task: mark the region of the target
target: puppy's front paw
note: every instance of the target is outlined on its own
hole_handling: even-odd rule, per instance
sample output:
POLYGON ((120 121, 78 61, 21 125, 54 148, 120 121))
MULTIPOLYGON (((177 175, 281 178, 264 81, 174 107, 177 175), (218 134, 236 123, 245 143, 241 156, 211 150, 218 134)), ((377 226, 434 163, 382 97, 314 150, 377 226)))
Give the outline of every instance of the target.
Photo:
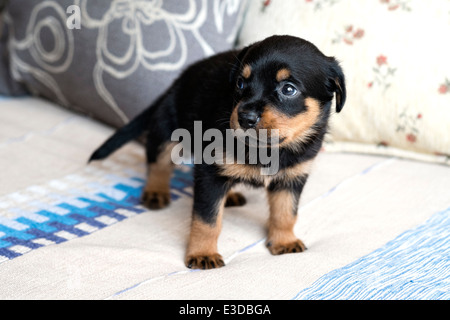
POLYGON ((286 243, 277 243, 269 240, 266 244, 266 246, 273 255, 279 255, 289 253, 296 253, 304 251, 308 249, 306 247, 301 240, 297 239, 295 241, 286 243))
POLYGON ((191 269, 204 269, 202 270, 218 268, 225 266, 225 264, 221 255, 217 253, 216 254, 204 255, 190 255, 186 257, 186 266, 191 269))
POLYGON ((155 210, 162 209, 166 207, 170 204, 170 193, 168 192, 154 191, 144 191, 142 198, 142 201, 145 206, 150 209, 155 210))

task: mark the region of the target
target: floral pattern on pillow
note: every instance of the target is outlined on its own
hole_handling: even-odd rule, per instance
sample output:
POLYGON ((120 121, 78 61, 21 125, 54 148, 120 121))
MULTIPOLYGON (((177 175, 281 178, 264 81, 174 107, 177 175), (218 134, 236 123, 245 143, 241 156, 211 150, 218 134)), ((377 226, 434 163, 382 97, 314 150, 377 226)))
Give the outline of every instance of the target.
POLYGON ((383 94, 391 85, 394 80, 395 82, 395 73, 397 69, 389 65, 387 57, 383 55, 379 55, 376 59, 376 64, 373 68, 373 81, 369 82, 368 87, 372 88, 375 86, 379 86, 382 90, 383 94))
POLYGON ((6 28, 0 36, 0 65, 5 65, 0 71, 0 85, 8 75, 7 81, 13 80, 34 94, 44 97, 61 105, 90 115, 111 125, 120 127, 146 108, 161 95, 188 65, 215 53, 232 49, 245 7, 245 0, 160 0, 154 1, 132 0, 95 1, 81 0, 14 0, 7 3, 4 14, 6 28), (68 27, 73 6, 79 13, 79 24, 74 28, 68 27), (5 55, 11 58, 5 63, 2 59, 5 55), (3 69, 10 71, 4 76, 3 69))
POLYGON ((239 39, 242 46, 273 34, 290 34, 311 41, 326 55, 335 57, 340 61, 347 78, 347 102, 342 112, 331 117, 330 134, 324 147, 329 150, 376 153, 450 164, 450 61, 444 39, 450 32, 450 0, 425 1, 421 0, 371 0, 363 1, 341 0, 262 0, 251 4, 239 39))
POLYGON ((439 93, 444 95, 445 94, 450 94, 450 81, 449 79, 445 79, 445 82, 441 84, 438 91, 439 91, 439 93))

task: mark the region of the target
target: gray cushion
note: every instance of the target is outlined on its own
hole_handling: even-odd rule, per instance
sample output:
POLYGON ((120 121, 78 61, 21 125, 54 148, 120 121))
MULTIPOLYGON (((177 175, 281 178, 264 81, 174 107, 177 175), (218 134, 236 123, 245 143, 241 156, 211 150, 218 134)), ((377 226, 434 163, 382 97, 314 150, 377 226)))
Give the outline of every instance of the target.
POLYGON ((172 82, 188 64, 214 53, 230 49, 234 43, 243 7, 243 0, 183 0, 127 1, 123 0, 109 1, 64 0, 52 1, 28 0, 13 0, 5 8, 5 26, 0 47, 3 51, 1 63, 5 64, 7 58, 16 57, 8 62, 12 65, 1 68, 23 86, 11 89, 5 84, 10 82, 5 74, 0 73, 0 93, 14 93, 25 88, 32 93, 45 97, 62 105, 88 114, 114 126, 121 126, 155 100, 172 82), (66 25, 76 26, 77 7, 80 13, 80 29, 71 29, 66 25), (67 8, 76 3, 75 12, 67 8), (6 52, 6 44, 9 40, 9 48, 6 52))

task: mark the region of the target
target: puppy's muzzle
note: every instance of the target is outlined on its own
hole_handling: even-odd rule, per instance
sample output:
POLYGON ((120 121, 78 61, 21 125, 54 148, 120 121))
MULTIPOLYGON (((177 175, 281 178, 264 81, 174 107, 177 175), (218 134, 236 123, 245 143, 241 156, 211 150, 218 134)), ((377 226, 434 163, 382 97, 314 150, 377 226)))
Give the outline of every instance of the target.
POLYGON ((253 111, 239 111, 238 115, 238 119, 240 126, 244 129, 255 129, 260 120, 260 116, 257 112, 253 111))

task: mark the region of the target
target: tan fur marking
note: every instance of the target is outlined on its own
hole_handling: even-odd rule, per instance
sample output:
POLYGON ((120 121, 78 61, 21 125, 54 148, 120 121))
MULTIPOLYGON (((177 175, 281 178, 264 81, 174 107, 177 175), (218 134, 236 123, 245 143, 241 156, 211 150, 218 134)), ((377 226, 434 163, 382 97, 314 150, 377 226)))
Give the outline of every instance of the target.
POLYGON ((170 182, 173 171, 173 164, 171 160, 171 151, 174 146, 174 143, 169 143, 164 146, 155 163, 148 164, 148 177, 144 191, 143 200, 150 208, 155 209, 161 208, 168 205, 170 201, 170 182))
POLYGON ((222 175, 245 180, 249 181, 258 180, 262 180, 260 169, 254 166, 247 165, 243 164, 226 164, 221 167, 222 171, 221 172, 222 175))
MULTIPOLYGON (((342 88, 340 82, 338 78, 335 78, 335 83, 339 90, 339 92, 342 92, 342 88)), ((336 101, 338 105, 341 104, 341 98, 342 100, 341 94, 337 93, 336 94, 336 101)))
POLYGON ((296 238, 293 230, 296 222, 296 215, 294 211, 294 199, 292 194, 288 191, 278 191, 276 192, 269 192, 268 197, 269 201, 270 213, 268 224, 268 229, 267 246, 272 254, 279 254, 304 251, 306 248, 302 242, 296 238))
POLYGON ((168 166, 162 166, 157 163, 153 163, 155 164, 150 164, 148 168, 149 174, 147 182, 145 189, 147 191, 168 191, 169 189, 170 178, 172 173, 172 169, 168 166))
POLYGON ((311 171, 314 159, 293 165, 295 166, 283 169, 271 176, 261 175, 261 171, 258 167, 250 165, 240 164, 226 164, 221 166, 221 173, 222 175, 246 181, 255 181, 263 184, 267 186, 274 179, 278 180, 282 179, 285 180, 290 180, 295 179, 300 176, 309 175, 311 171))
POLYGON ((252 71, 251 66, 247 64, 248 65, 245 65, 242 72, 242 76, 247 79, 250 78, 252 71))
POLYGON ((286 80, 290 77, 290 71, 288 69, 284 68, 278 71, 276 76, 276 80, 279 82, 286 80))
POLYGON ((278 243, 287 243, 296 240, 293 230, 296 220, 296 216, 293 211, 294 205, 294 200, 292 194, 288 191, 280 191, 278 192, 273 192, 268 195, 270 211, 269 224, 269 233, 268 238, 272 241, 278 243))
POLYGON ((173 164, 171 160, 171 151, 175 144, 170 143, 163 147, 163 151, 159 154, 155 163, 149 164, 148 169, 148 178, 147 183, 145 189, 155 191, 169 191, 170 180, 173 170, 173 164))
POLYGON ((212 254, 217 253, 217 241, 220 234, 221 226, 221 221, 217 221, 216 225, 211 225, 203 222, 199 219, 193 218, 187 254, 188 256, 193 255, 200 255, 204 256, 212 254))
POLYGON ((287 179, 289 180, 294 179, 300 176, 305 176, 310 174, 314 160, 314 159, 307 161, 294 165, 296 166, 290 167, 280 171, 276 176, 279 178, 287 179))
POLYGON ((308 110, 294 117, 289 117, 269 106, 266 107, 263 113, 258 127, 261 129, 278 129, 280 134, 280 139, 284 139, 280 145, 283 146, 299 141, 305 141, 313 133, 312 126, 318 121, 320 114, 320 102, 314 99, 309 97, 305 99, 305 105, 308 110))
POLYGON ((192 221, 189 241, 185 262, 187 266, 194 268, 202 268, 202 266, 196 264, 202 261, 205 263, 204 269, 208 269, 223 266, 223 259, 217 251, 217 242, 221 231, 222 223, 222 218, 224 210, 225 196, 217 205, 217 218, 215 224, 209 224, 202 221, 194 215, 192 221), (214 266, 211 265, 211 261, 214 261, 214 266), (189 266, 191 260, 193 265, 189 266))

